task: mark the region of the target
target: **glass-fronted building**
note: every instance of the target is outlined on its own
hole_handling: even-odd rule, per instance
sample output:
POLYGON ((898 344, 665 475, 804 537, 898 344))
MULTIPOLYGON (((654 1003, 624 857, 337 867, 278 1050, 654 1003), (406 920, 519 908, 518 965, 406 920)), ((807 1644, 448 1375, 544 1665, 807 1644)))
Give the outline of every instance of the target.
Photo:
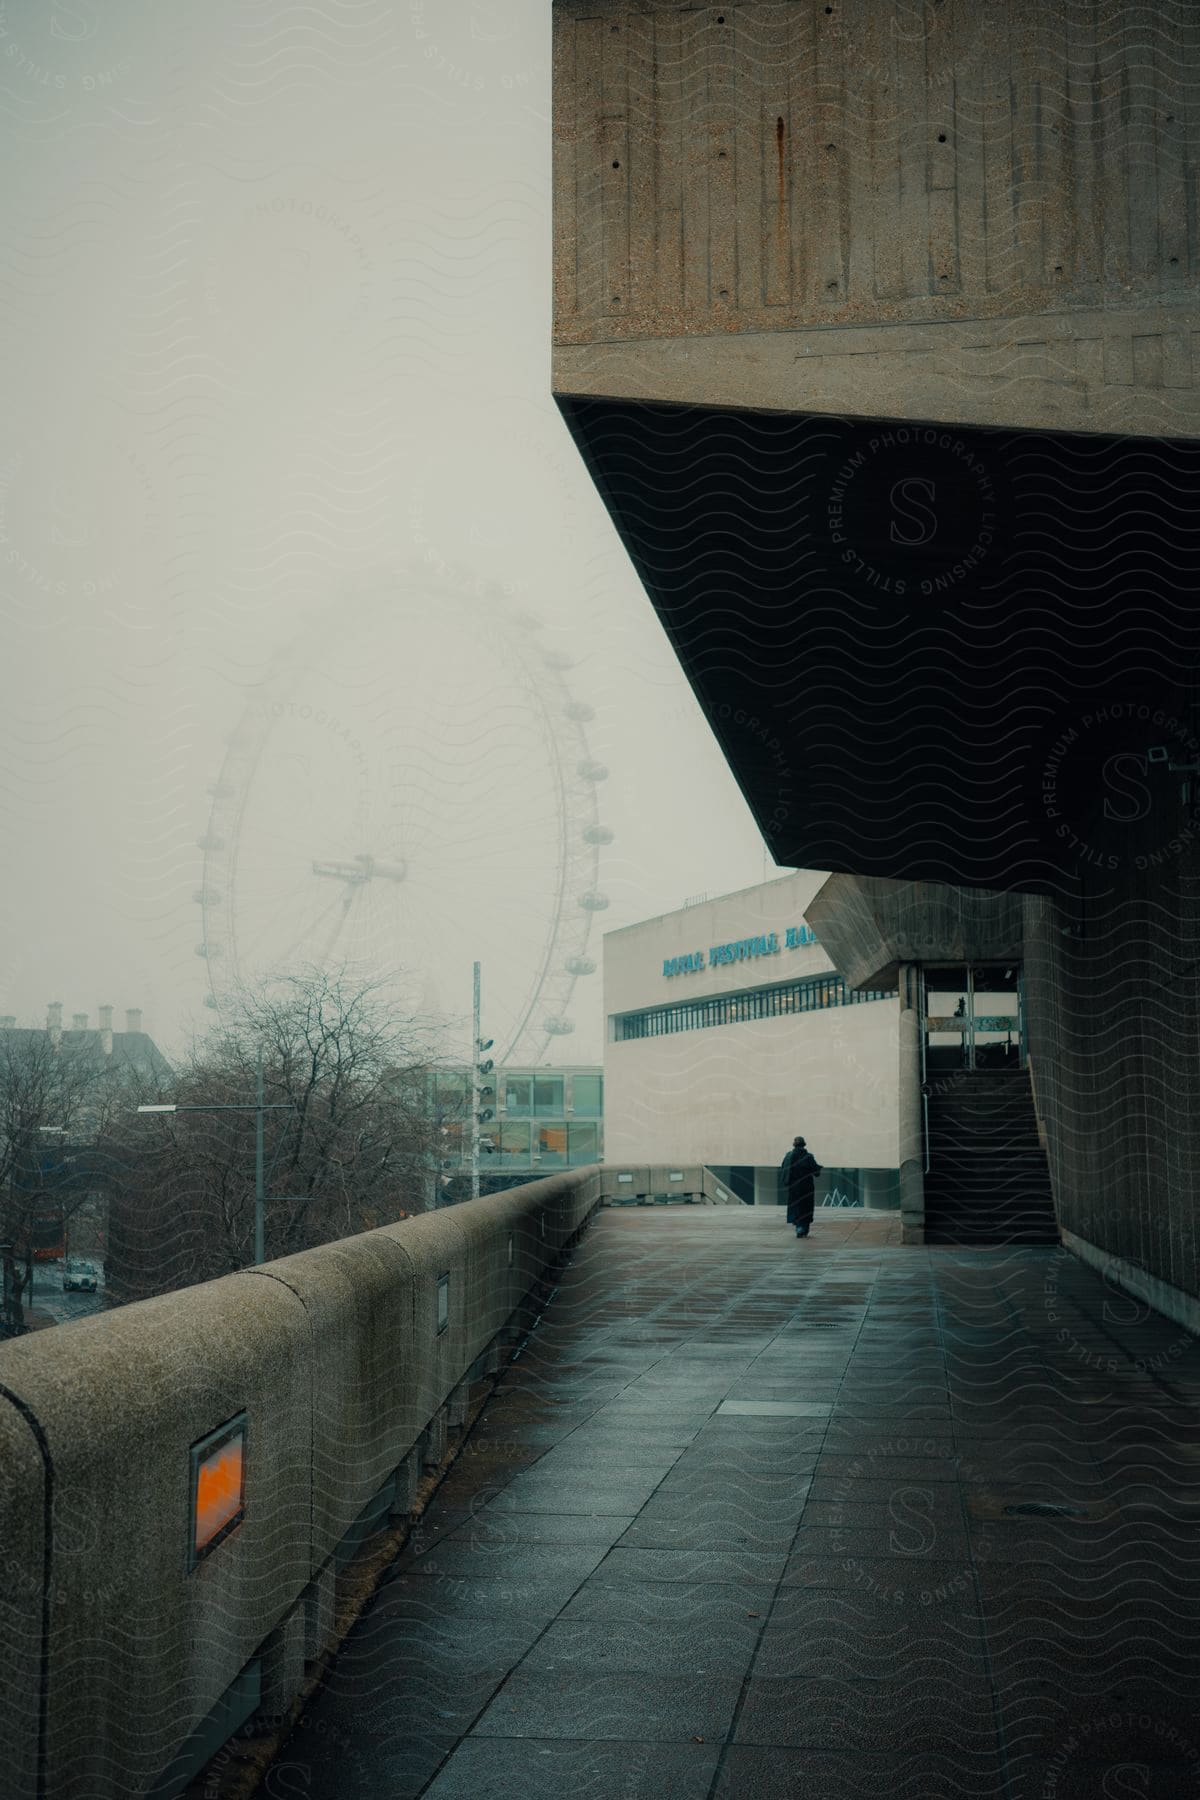
MULTIPOLYGON (((480 1192, 493 1192, 564 1168, 585 1166, 603 1161, 604 1073, 599 1065, 570 1065, 562 1067, 505 1066, 493 1070, 485 1077, 481 1111, 493 1115, 482 1119, 480 1130, 480 1192)), ((471 1158, 471 1072, 455 1069, 437 1075, 438 1126, 443 1148, 441 1163, 447 1197, 460 1200, 469 1189, 471 1158)))

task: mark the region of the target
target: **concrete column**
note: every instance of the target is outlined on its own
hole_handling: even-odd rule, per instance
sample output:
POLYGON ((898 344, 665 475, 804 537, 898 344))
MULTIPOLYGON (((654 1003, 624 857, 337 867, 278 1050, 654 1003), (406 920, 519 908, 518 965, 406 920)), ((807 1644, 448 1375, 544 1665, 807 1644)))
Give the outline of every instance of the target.
POLYGON ((759 1206, 776 1206, 780 1203, 779 1172, 777 1167, 755 1167, 754 1172, 754 1205, 759 1206))
POLYGON ((444 1405, 435 1416, 427 1429, 422 1455, 423 1464, 427 1468, 436 1466, 444 1460, 447 1448, 447 1409, 444 1405))
POLYGON ((309 1620, 302 1600, 286 1616, 264 1641, 261 1652, 261 1689, 258 1713, 263 1722, 284 1719, 304 1679, 309 1620))
MULTIPOLYGON (((924 1189, 924 1110, 921 1089, 921 1024, 919 1008, 915 1005, 901 1011, 899 1020, 898 1071, 900 1186, 903 1244, 923 1245, 925 1212, 924 1189)), ((919 969, 912 965, 912 984, 915 995, 919 969)), ((901 992, 904 988, 905 970, 900 970, 901 992)))
POLYGON ((925 1214, 923 1165, 919 1159, 911 1159, 903 1164, 900 1169, 902 1244, 920 1245, 924 1243, 924 1226, 925 1214))
POLYGON ((421 1453, 416 1449, 410 1451, 398 1467, 395 1476, 395 1490, 389 1511, 389 1524, 393 1526, 405 1523, 414 1510, 417 1492, 423 1474, 421 1453))
POLYGON ((310 1664, 319 1657, 332 1638, 335 1612, 336 1572, 334 1563, 331 1558, 310 1582, 302 1595, 298 1609, 304 1618, 304 1660, 310 1664))
POLYGON ((461 1429, 465 1422, 468 1414, 471 1382, 465 1378, 452 1392, 446 1405, 447 1424, 450 1429, 461 1429))

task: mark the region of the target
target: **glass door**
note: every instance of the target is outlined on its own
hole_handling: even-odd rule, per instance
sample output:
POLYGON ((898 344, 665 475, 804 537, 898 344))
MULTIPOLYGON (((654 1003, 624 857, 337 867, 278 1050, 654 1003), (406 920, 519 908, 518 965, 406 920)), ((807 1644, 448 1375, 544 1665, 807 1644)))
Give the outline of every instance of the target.
POLYGON ((1021 1028, 1021 966, 998 964, 971 968, 969 995, 970 1030, 973 1058, 972 1066, 978 1069, 993 1069, 1019 1067, 1024 1063, 1021 1028))
POLYGON ((1019 964, 933 966, 925 970, 925 1067, 929 1076, 952 1071, 1012 1068, 1024 1066, 1022 972, 1019 964))
POLYGON ((925 969, 925 1062, 927 1074, 933 1076, 970 1067, 967 1011, 969 972, 965 965, 925 969))

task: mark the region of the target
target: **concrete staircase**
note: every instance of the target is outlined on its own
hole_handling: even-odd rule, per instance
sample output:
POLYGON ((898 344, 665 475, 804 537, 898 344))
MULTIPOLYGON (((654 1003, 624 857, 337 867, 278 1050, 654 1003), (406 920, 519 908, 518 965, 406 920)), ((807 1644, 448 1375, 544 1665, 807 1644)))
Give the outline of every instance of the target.
POLYGON ((929 1171, 925 1177, 925 1242, 974 1246, 1052 1244, 1060 1241, 1045 1155, 1039 1144, 1029 1076, 1024 1070, 965 1072, 932 1080, 928 1104, 929 1171))

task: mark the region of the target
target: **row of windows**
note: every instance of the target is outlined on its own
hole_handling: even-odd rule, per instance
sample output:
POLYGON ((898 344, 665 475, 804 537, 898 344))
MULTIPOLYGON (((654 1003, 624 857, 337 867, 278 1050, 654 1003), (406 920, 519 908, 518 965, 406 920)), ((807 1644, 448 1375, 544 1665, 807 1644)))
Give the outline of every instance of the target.
MULTIPOLYGON (((546 1167, 588 1164, 601 1160, 602 1146, 601 1126, 596 1122, 547 1121, 537 1124, 505 1120, 485 1122, 481 1134, 481 1158, 485 1162, 498 1160, 506 1164, 516 1163, 529 1164, 534 1156, 546 1167)), ((470 1157, 469 1144, 461 1137, 444 1141, 445 1167, 457 1166, 470 1157)))
POLYGON ((528 1156, 535 1151, 543 1159, 582 1161, 596 1160, 599 1147, 599 1126, 595 1123, 544 1123, 536 1128, 527 1123, 504 1121, 497 1128, 489 1123, 485 1130, 485 1137, 490 1138, 495 1153, 506 1156, 528 1156))
POLYGON ((819 1009, 827 1007, 894 998, 898 990, 874 991, 847 990, 840 976, 831 974, 747 992, 730 994, 617 1016, 614 1021, 616 1041, 650 1037, 819 1009))
MULTIPOLYGON (((558 1075, 506 1075, 500 1070, 483 1080, 496 1088, 501 1110, 511 1117, 533 1118, 542 1115, 563 1115, 566 1109, 565 1077, 558 1075)), ((569 1103, 576 1115, 599 1118, 603 1113, 603 1077, 599 1074, 577 1073, 570 1077, 571 1089, 569 1103)), ((455 1072, 438 1076, 438 1094, 441 1104, 447 1107, 469 1103, 469 1076, 455 1072)), ((496 1106, 496 1101, 490 1097, 487 1104, 496 1106)))
MULTIPOLYGON (((564 1109, 564 1078, 560 1076, 506 1076, 504 1083, 504 1107, 509 1116, 533 1116, 545 1113, 562 1113, 564 1109)), ((599 1116, 602 1111, 602 1077, 598 1074, 575 1074, 572 1078, 571 1103, 576 1115, 599 1116)))

